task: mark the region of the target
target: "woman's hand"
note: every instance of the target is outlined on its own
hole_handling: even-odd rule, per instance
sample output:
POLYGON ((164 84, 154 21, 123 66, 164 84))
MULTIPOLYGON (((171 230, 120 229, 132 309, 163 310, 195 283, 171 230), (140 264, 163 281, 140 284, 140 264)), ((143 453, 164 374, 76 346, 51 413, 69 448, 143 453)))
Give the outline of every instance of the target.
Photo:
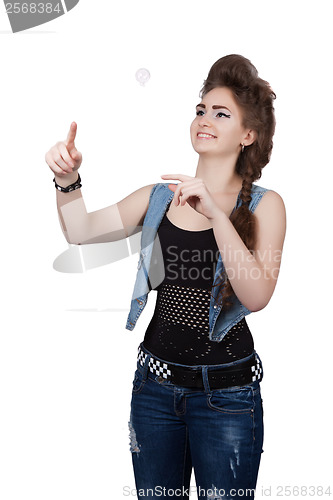
POLYGON ((77 126, 76 122, 72 122, 66 140, 62 142, 58 142, 45 154, 45 161, 56 176, 62 177, 75 171, 78 170, 82 162, 82 154, 76 149, 74 141, 76 136, 77 126))
POLYGON ((213 219, 220 211, 220 210, 205 185, 202 179, 181 174, 168 174, 160 176, 164 179, 174 179, 182 181, 177 184, 169 184, 169 189, 175 192, 174 199, 175 206, 180 205, 184 206, 186 202, 198 212, 205 216, 209 219, 213 219))

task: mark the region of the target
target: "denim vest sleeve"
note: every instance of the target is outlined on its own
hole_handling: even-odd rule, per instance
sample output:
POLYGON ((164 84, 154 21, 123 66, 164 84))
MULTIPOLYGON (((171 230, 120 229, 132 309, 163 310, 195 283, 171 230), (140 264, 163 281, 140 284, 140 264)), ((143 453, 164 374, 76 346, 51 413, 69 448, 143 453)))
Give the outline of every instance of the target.
POLYGON ((151 259, 156 233, 168 205, 175 193, 168 188, 168 183, 159 183, 154 185, 150 194, 148 210, 144 219, 141 236, 141 246, 137 270, 137 274, 131 301, 131 305, 126 324, 126 329, 133 330, 139 317, 147 302, 148 294, 150 290, 148 280, 151 259))

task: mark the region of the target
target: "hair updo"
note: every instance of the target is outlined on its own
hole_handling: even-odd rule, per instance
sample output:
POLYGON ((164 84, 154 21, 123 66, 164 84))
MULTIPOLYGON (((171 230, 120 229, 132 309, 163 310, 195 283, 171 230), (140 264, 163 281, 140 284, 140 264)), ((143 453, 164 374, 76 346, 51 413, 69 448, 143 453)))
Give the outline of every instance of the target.
MULTIPOLYGON (((264 166, 269 162, 273 146, 273 137, 275 129, 275 117, 273 103, 276 96, 269 84, 258 76, 258 72, 249 59, 237 54, 232 54, 221 58, 215 62, 211 68, 200 92, 200 98, 204 97, 209 91, 217 87, 226 87, 230 89, 236 102, 242 111, 242 126, 256 131, 256 140, 250 145, 245 147, 243 152, 239 154, 236 165, 236 171, 243 179, 240 197, 242 205, 231 214, 230 219, 245 245, 252 253, 255 247, 256 239, 256 230, 255 217, 248 208, 251 198, 252 183, 260 178, 264 166)), ((230 299, 233 293, 230 283, 225 272, 222 280, 223 284, 217 302, 223 301, 223 306, 230 307, 232 303, 230 299)))

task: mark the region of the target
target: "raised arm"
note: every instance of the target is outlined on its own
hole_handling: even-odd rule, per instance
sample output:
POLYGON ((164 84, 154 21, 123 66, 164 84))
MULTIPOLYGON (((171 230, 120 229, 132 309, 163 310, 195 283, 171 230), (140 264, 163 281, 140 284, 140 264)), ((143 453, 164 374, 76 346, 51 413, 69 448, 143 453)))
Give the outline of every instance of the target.
MULTIPOLYGON (((56 190, 56 199, 60 223, 64 235, 68 243, 75 244, 86 244, 116 241, 127 237, 140 230, 149 204, 149 198, 153 184, 138 189, 117 203, 90 213, 87 212, 82 194, 81 188, 66 193, 56 190)), ((55 175, 55 182, 64 188, 78 180, 78 170, 82 162, 82 154, 76 150, 75 143, 77 125, 73 121, 65 141, 56 143, 46 154, 45 158, 46 162, 55 175)))

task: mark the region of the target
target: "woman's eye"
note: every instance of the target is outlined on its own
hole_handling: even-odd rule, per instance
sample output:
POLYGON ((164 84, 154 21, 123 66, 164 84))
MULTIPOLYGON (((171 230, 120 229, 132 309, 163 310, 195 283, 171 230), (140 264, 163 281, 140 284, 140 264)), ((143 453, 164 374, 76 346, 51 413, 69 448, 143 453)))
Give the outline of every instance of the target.
POLYGON ((218 115, 216 116, 222 117, 223 116, 229 118, 230 118, 230 115, 225 114, 227 113, 220 112, 216 114, 218 115))
MULTIPOLYGON (((230 118, 230 115, 227 114, 223 112, 218 112, 216 115, 216 117, 222 118, 223 117, 230 118)), ((204 115, 204 111, 202 110, 197 110, 196 113, 197 116, 202 116, 204 115)))

